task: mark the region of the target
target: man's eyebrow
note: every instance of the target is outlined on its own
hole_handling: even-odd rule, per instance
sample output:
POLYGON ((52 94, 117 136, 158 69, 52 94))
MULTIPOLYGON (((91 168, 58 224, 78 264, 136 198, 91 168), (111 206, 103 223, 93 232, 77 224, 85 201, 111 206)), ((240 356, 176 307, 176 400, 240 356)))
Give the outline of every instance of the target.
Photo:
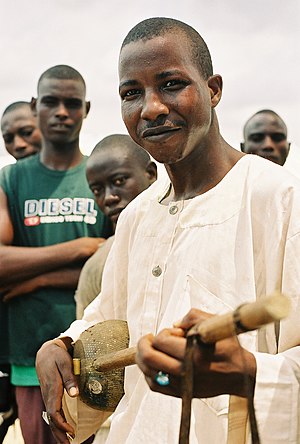
POLYGON ((41 100, 46 99, 50 99, 48 98, 53 99, 54 99, 57 97, 49 94, 46 95, 42 95, 41 98, 41 100))
POLYGON ((66 102, 70 102, 83 103, 83 100, 81 98, 75 97, 68 97, 70 98, 65 98, 64 101, 66 102))
MULTIPOLYGON (((69 103, 69 102, 74 103, 83 103, 83 101, 81 98, 77 97, 67 97, 62 99, 63 101, 69 103)), ((41 101, 44 100, 54 100, 58 101, 61 99, 55 95, 48 95, 50 94, 42 96, 41 97, 41 101)))
POLYGON ((137 81, 133 80, 128 80, 121 82, 119 86, 119 91, 122 87, 133 86, 137 85, 137 81))
POLYGON ((169 77, 173 75, 182 75, 181 71, 174 69, 175 70, 165 71, 156 75, 157 79, 163 79, 169 77))
MULTIPOLYGON (((174 70, 165 71, 160 73, 155 76, 158 80, 164 79, 174 75, 182 75, 182 72, 178 70, 174 69, 174 70)), ((122 82, 121 82, 119 86, 119 90, 123 87, 131 86, 135 86, 139 83, 135 80, 126 80, 122 82)))
POLYGON ((285 135, 285 132, 283 131, 270 131, 272 132, 264 131, 252 131, 254 132, 250 132, 250 135, 256 134, 269 135, 276 134, 285 135))

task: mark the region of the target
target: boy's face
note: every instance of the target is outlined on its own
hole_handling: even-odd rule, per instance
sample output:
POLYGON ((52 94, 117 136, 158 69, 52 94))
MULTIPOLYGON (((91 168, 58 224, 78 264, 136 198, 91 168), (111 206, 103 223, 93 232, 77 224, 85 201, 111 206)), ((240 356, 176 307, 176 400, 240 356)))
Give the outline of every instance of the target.
POLYGON ((69 143, 78 140, 83 120, 86 116, 88 111, 89 105, 85 100, 85 89, 83 83, 77 80, 69 79, 44 78, 39 85, 38 98, 34 103, 38 121, 44 139, 56 143, 69 143))
POLYGON ((122 115, 125 124, 131 137, 159 162, 167 164, 175 163, 184 158, 196 149, 201 149, 201 143, 209 131, 212 121, 212 108, 211 91, 207 81, 202 76, 192 57, 188 40, 182 32, 177 35, 168 33, 162 36, 145 41, 140 40, 127 45, 121 50, 119 63, 120 91, 122 115))
POLYGON ((32 155, 39 151, 41 147, 41 135, 37 125, 36 119, 33 114, 29 106, 24 105, 6 113, 2 118, 1 123, 1 129, 6 149, 16 160, 32 155))
POLYGON ((120 214, 127 205, 132 200, 152 183, 156 178, 156 170, 152 168, 147 169, 142 167, 138 161, 132 156, 123 150, 109 152, 106 148, 103 153, 99 152, 91 156, 88 160, 86 173, 89 186, 93 193, 97 204, 104 214, 110 218, 115 225, 120 214))
POLYGON ((248 154, 256 154, 280 165, 284 165, 289 152, 290 144, 287 140, 287 130, 281 119, 270 113, 259 113, 250 120, 245 129, 245 140, 242 145, 241 143, 242 151, 248 154))

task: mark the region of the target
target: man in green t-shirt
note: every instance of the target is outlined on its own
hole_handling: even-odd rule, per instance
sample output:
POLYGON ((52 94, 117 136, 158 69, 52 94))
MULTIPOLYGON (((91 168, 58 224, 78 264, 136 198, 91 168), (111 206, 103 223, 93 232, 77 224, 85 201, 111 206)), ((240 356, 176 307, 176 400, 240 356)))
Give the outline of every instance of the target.
POLYGON ((37 99, 32 99, 32 105, 42 136, 42 148, 40 153, 8 166, 1 171, 0 182, 0 288, 8 307, 9 320, 10 362, 12 366, 12 382, 16 387, 16 396, 22 432, 25 444, 51 444, 55 442, 49 429, 42 419, 43 404, 34 365, 36 351, 44 341, 59 334, 75 317, 74 292, 83 263, 97 250, 99 243, 112 234, 111 223, 97 208, 85 177, 86 158, 80 151, 79 136, 83 120, 87 115, 91 104, 85 100, 86 89, 84 80, 78 71, 66 65, 59 65, 46 70, 39 79, 37 99))
MULTIPOLYGON (((30 156, 41 150, 41 135, 34 115, 29 102, 22 101, 14 102, 7 106, 3 112, 1 119, 1 129, 2 135, 7 152, 17 160, 30 156)), ((0 300, 0 443, 2 443, 8 430, 9 426, 13 424, 17 416, 17 409, 15 403, 14 389, 10 382, 9 348, 7 320, 8 322, 7 309, 7 305, 0 300)))

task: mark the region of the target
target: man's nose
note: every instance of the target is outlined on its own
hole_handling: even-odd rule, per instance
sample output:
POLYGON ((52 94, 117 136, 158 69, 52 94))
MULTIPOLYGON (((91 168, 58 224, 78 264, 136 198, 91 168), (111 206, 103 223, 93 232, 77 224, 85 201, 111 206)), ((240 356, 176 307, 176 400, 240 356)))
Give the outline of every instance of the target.
POLYGON ((151 91, 153 92, 146 93, 144 99, 143 106, 141 114, 142 119, 147 120, 153 121, 157 119, 159 116, 164 115, 168 115, 169 113, 169 109, 167 105, 162 101, 161 97, 158 93, 151 91))
POLYGON ((27 147, 27 143, 25 141, 22 137, 16 134, 14 138, 14 149, 18 151, 25 149, 27 147))
POLYGON ((264 150, 274 150, 276 147, 276 143, 275 143, 270 135, 265 135, 263 142, 262 147, 264 150))
POLYGON ((57 113, 55 113, 57 117, 64 118, 68 117, 68 110, 66 106, 65 106, 63 102, 60 102, 57 107, 56 112, 57 113))
POLYGON ((109 207, 119 202, 120 200, 120 198, 116 191, 110 188, 107 188, 105 191, 104 201, 104 205, 108 207, 109 207))

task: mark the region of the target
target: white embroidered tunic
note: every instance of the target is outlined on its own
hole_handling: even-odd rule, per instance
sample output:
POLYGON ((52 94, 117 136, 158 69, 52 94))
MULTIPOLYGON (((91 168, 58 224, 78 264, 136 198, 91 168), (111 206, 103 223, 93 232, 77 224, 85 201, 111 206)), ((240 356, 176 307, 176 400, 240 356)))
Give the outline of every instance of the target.
MULTIPOLYGON (((172 192, 167 200, 163 199, 170 186, 168 180, 160 180, 139 196, 123 211, 118 223, 114 246, 108 258, 103 277, 102 292, 86 310, 84 320, 74 322, 65 334, 75 340, 83 330, 97 322, 107 319, 125 319, 128 323, 131 345, 135 345, 140 337, 150 332, 154 334, 183 317, 192 306, 213 313, 222 313, 270 294, 278 288, 291 297, 293 310, 289 318, 281 323, 277 355, 277 345, 274 326, 270 325, 259 333, 253 332, 239 336, 243 345, 254 352, 257 360, 257 379, 255 391, 255 405, 262 444, 298 443, 300 357, 300 331, 300 182, 280 167, 255 156, 249 155, 240 159, 219 184, 204 194, 185 201, 172 201, 172 192)), ((174 444, 178 442, 181 400, 151 392, 137 366, 126 368, 125 393, 114 415, 107 444, 174 444)), ((228 395, 213 398, 193 400, 193 409, 190 444, 226 444, 228 395)))

